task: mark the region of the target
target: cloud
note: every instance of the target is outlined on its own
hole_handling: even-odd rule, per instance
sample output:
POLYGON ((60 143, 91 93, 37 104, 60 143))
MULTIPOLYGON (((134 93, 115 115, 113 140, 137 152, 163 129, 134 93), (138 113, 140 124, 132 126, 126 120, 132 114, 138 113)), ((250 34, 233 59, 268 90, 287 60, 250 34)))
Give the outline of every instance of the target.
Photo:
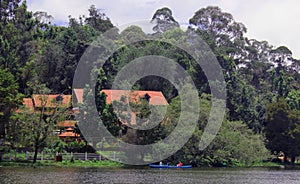
POLYGON ((46 0, 42 1, 36 0, 31 0, 27 2, 29 10, 34 11, 32 12, 39 11, 44 11, 53 16, 55 20, 55 22, 63 22, 68 21, 68 16, 72 14, 72 17, 77 17, 80 15, 86 15, 90 6, 93 2, 90 0, 83 0, 85 1, 79 0, 73 0, 72 2, 64 0, 50 0, 52 1, 46 0))
POLYGON ((258 0, 252 0, 240 7, 240 9, 234 12, 237 18, 238 18, 245 24, 248 29, 248 33, 247 36, 260 40, 267 40, 271 44, 277 47, 277 46, 284 45, 289 47, 293 52, 295 58, 300 58, 300 38, 298 32, 300 25, 300 21, 298 21, 298 15, 300 5, 300 1, 292 0, 281 1, 279 0, 268 0, 262 3, 262 1, 258 0))
POLYGON ((29 10, 34 11, 45 11, 54 17, 56 22, 67 22, 69 14, 76 18, 80 15, 87 15, 90 5, 96 5, 96 7, 101 9, 111 20, 116 25, 121 25, 143 20, 150 20, 157 9, 164 7, 169 7, 173 12, 175 19, 182 23, 187 23, 197 10, 198 10, 209 5, 218 6, 224 11, 232 14, 236 21, 244 23, 248 30, 247 37, 254 38, 260 40, 266 40, 273 45, 277 46, 284 45, 288 46, 293 52, 296 58, 300 58, 300 38, 298 35, 298 31, 300 27, 300 21, 298 21, 298 13, 300 5, 300 1, 296 0, 267 0, 263 1, 259 0, 244 1, 238 0, 183 0, 119 0, 115 1, 109 0, 103 0, 99 1, 95 0, 74 0, 70 1, 64 0, 27 0, 29 10))

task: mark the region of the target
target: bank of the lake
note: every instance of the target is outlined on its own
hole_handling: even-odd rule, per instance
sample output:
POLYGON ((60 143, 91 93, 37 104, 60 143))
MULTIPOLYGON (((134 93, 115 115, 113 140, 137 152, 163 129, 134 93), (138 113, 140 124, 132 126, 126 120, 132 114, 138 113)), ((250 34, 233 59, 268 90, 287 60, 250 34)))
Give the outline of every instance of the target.
MULTIPOLYGON (((0 167, 76 167, 89 167, 110 168, 135 168, 140 166, 129 166, 115 161, 107 160, 98 161, 96 160, 85 161, 81 160, 76 160, 72 161, 68 160, 64 160, 60 162, 57 162, 53 160, 46 160, 42 161, 38 160, 35 164, 31 161, 4 161, 0 162, 0 167)), ((299 167, 300 169, 300 164, 290 165, 286 165, 281 163, 267 162, 257 162, 259 163, 254 163, 250 165, 240 164, 232 166, 227 166, 227 168, 256 168, 263 167, 261 168, 268 167, 280 168, 293 167, 299 167)), ((211 167, 206 166, 202 166, 198 167, 192 167, 195 168, 209 168, 211 167)), ((212 167, 211 168, 215 168, 216 167, 212 167)))

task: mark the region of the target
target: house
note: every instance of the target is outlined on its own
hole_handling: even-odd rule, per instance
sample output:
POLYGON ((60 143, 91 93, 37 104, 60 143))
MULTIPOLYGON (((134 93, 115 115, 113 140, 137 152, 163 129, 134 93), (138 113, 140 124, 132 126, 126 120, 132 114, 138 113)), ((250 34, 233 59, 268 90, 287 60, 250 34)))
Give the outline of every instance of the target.
POLYGON ((70 128, 74 128, 76 124, 76 121, 72 120, 66 120, 64 121, 58 122, 57 125, 59 128, 66 128, 64 129, 70 128))
POLYGON ((34 104, 32 98, 24 98, 23 100, 23 104, 28 110, 33 111, 34 109, 34 104))
POLYGON ((21 113, 24 112, 25 109, 27 110, 25 111, 33 112, 34 110, 34 106, 33 99, 31 98, 23 98, 23 107, 24 107, 26 108, 24 109, 17 109, 16 111, 17 113, 21 113))
POLYGON ((58 108, 71 108, 72 104, 72 96, 70 95, 63 95, 59 94, 49 95, 34 94, 32 99, 33 101, 34 108, 37 110, 42 110, 40 109, 45 108, 48 110, 58 108))
MULTIPOLYGON (((50 95, 46 94, 35 94, 30 98, 23 98, 23 104, 27 111, 32 112, 39 112, 43 110, 45 115, 48 115, 58 108, 70 109, 70 114, 72 114, 72 97, 71 95, 53 94, 50 95)), ((54 133, 58 134, 59 137, 63 140, 75 140, 79 142, 81 141, 80 138, 81 138, 80 134, 75 133, 74 129, 76 125, 76 121, 70 120, 64 120, 66 121, 58 122, 57 125, 57 129, 54 133)), ((24 112, 24 109, 18 109, 17 112, 19 113, 24 112)))
MULTIPOLYGON (((100 91, 100 93, 104 93, 106 96, 106 104, 110 104, 114 101, 120 101, 125 100, 125 103, 132 102, 137 103, 139 102, 141 98, 145 99, 149 101, 149 105, 158 106, 166 106, 169 104, 161 91, 153 91, 133 90, 117 90, 105 89, 100 91)), ((74 92, 75 102, 79 103, 83 103, 83 89, 74 89, 74 92)), ((136 125, 136 116, 137 116, 136 112, 131 112, 130 117, 130 122, 128 122, 124 119, 120 119, 120 120, 125 126, 129 123, 132 125, 136 125)))
POLYGON ((79 143, 81 142, 81 135, 77 133, 74 132, 74 128, 67 128, 64 132, 58 135, 60 139, 66 142, 71 142, 75 141, 79 143))
POLYGON ((66 131, 66 130, 70 130, 71 128, 73 131, 76 126, 76 124, 77 122, 73 120, 66 120, 64 121, 58 122, 57 125, 57 129, 56 133, 59 134, 60 134, 66 131))
POLYGON ((159 106, 160 105, 166 106, 168 103, 162 92, 158 91, 145 91, 133 90, 135 91, 127 90, 103 90, 99 92, 102 93, 104 93, 106 96, 106 103, 109 104, 113 102, 111 101, 119 101, 122 99, 120 98, 126 97, 131 102, 138 102, 139 100, 139 98, 144 98, 149 101, 149 105, 159 106))
MULTIPOLYGON (((133 98, 136 102, 139 98, 137 97, 145 97, 149 99, 149 104, 152 105, 168 105, 168 103, 162 92, 158 91, 147 91, 133 90, 135 91, 127 90, 116 90, 104 89, 106 90, 101 90, 100 93, 104 93, 106 96, 106 103, 109 104, 113 102, 111 101, 120 101, 122 97, 127 97, 129 96, 133 101, 133 98)), ((74 101, 77 103, 83 103, 83 95, 84 89, 74 89, 73 92, 74 90, 73 96, 74 94, 74 101)))

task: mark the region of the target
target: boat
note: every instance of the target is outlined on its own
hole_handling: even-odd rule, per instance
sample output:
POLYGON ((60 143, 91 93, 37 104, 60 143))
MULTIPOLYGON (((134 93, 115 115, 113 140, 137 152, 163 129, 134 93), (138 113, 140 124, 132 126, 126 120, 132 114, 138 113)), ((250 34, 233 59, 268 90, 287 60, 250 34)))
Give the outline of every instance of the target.
POLYGON ((172 165, 174 166, 170 165, 162 165, 150 164, 149 166, 152 168, 192 168, 192 165, 186 165, 178 166, 174 165, 176 166, 172 165))

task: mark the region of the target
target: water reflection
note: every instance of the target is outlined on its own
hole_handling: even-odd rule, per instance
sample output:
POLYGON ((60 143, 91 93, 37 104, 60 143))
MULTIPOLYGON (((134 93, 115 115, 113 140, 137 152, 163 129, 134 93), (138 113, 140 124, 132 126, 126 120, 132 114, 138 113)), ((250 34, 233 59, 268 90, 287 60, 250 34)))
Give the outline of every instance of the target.
POLYGON ((299 183, 300 176, 300 172, 296 170, 270 169, 265 168, 247 169, 191 169, 187 170, 165 169, 152 169, 148 168, 130 169, 119 168, 117 169, 85 168, 64 168, 52 167, 26 168, 22 167, 10 168, 1 167, 0 170, 0 183, 36 183, 40 184, 55 183, 62 183, 66 184, 70 183, 74 184, 89 183, 149 183, 153 184, 158 183, 172 184, 177 183, 195 184, 208 183, 237 184, 244 183, 267 184, 279 183, 288 184, 299 183))

